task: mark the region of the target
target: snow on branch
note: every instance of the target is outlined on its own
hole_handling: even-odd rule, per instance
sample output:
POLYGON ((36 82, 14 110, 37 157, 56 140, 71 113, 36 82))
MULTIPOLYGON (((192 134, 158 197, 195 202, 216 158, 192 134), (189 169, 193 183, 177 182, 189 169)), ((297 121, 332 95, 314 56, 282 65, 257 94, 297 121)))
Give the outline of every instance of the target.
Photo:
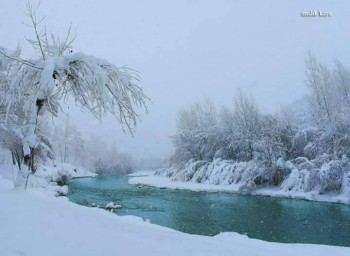
POLYGON ((20 57, 21 52, 19 48, 12 52, 0 47, 0 108, 6 111, 5 126, 9 116, 21 115, 20 121, 13 126, 19 127, 23 136, 23 145, 24 159, 30 159, 33 163, 33 155, 40 142, 38 134, 38 118, 48 111, 53 117, 58 114, 62 100, 72 96, 80 107, 89 111, 98 119, 108 113, 112 115, 132 134, 139 118, 138 108, 143 108, 147 111, 146 103, 149 99, 139 85, 140 78, 137 72, 126 67, 118 67, 104 60, 82 53, 73 53, 72 46, 74 38, 71 26, 63 40, 53 35, 49 37, 45 27, 42 29, 38 27, 43 19, 37 19, 36 12, 38 7, 34 7, 27 1, 27 12, 35 35, 35 39, 26 39, 41 56, 36 59, 25 60, 20 57))
POLYGON ((139 117, 136 111, 135 107, 142 107, 146 108, 147 97, 137 83, 141 80, 138 75, 134 70, 125 67, 119 68, 112 64, 100 59, 80 53, 75 53, 70 55, 66 58, 68 62, 68 69, 61 70, 57 70, 57 74, 65 74, 63 83, 65 86, 63 87, 64 93, 62 94, 73 93, 77 103, 84 108, 88 109, 95 117, 100 118, 104 113, 108 112, 115 116, 123 124, 131 131, 133 126, 135 126, 139 117))

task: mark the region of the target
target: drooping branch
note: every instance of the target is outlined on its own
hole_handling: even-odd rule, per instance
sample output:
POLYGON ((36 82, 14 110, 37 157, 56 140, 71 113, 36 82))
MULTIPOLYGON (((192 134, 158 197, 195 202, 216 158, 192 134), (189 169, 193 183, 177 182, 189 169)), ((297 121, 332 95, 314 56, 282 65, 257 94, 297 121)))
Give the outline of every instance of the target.
POLYGON ((36 69, 42 70, 42 68, 41 67, 37 67, 35 64, 29 61, 18 58, 13 57, 5 53, 3 48, 0 48, 0 54, 4 56, 4 57, 20 63, 36 69))
POLYGON ((34 173, 34 157, 43 140, 39 135, 38 126, 39 117, 46 112, 55 117, 61 108, 61 100, 73 97, 78 105, 92 113, 98 120, 107 113, 111 114, 132 134, 139 118, 137 108, 143 108, 147 111, 146 103, 149 99, 138 84, 140 79, 136 71, 124 67, 120 68, 104 60, 81 53, 71 53, 73 38, 70 27, 66 36, 63 41, 52 35, 49 39, 46 29, 40 30, 38 26, 41 22, 36 19, 36 8, 27 2, 27 13, 31 21, 31 26, 34 30, 36 39, 26 39, 42 56, 31 61, 21 59, 18 54, 13 54, 0 47, 0 84, 6 92, 0 99, 0 103, 6 107, 6 116, 23 109, 23 120, 15 124, 21 127, 23 135, 21 139, 24 161, 34 173), (7 72, 3 72, 6 68, 7 72))
POLYGON ((129 131, 132 132, 132 127, 135 126, 139 117, 136 111, 135 107, 145 108, 147 112, 146 101, 149 100, 137 83, 139 80, 137 73, 130 69, 126 68, 118 68, 114 65, 100 59, 80 53, 77 53, 67 56, 69 69, 64 72, 57 72, 60 74, 67 73, 66 79, 63 84, 67 87, 64 91, 68 93, 72 91, 77 101, 82 107, 87 109, 100 119, 104 112, 108 112, 115 116, 122 124, 126 125, 129 131))

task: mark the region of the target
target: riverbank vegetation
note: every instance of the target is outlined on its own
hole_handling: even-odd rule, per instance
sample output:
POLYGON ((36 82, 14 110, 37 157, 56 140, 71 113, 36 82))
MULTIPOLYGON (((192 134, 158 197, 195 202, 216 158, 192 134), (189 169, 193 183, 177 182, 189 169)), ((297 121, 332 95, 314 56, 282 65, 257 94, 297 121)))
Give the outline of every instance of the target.
POLYGON ((229 185, 234 183, 240 184, 243 191, 249 191, 257 187, 266 186, 274 186, 286 191, 307 192, 313 191, 319 194, 331 192, 342 193, 349 199, 350 187, 350 102, 350 69, 337 60, 332 67, 320 63, 311 53, 306 61, 305 73, 306 77, 306 85, 309 89, 309 94, 299 101, 282 108, 278 113, 272 114, 264 113, 252 97, 248 96, 241 90, 237 90, 234 96, 233 107, 223 107, 219 111, 210 100, 195 103, 182 109, 178 113, 177 126, 177 133, 171 137, 176 150, 170 159, 170 167, 160 170, 157 174, 169 177, 173 180, 180 181, 191 181, 200 183, 229 185))

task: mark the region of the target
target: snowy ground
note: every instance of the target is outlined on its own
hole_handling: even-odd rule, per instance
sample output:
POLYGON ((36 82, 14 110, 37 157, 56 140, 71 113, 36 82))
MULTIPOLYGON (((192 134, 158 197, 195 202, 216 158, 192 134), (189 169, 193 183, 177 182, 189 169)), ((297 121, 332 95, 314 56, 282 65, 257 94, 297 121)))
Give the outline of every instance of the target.
POLYGON ((181 189, 185 189, 193 191, 222 192, 239 192, 239 184, 233 184, 229 186, 223 185, 215 185, 199 183, 191 182, 187 182, 173 181, 166 177, 155 175, 154 176, 154 172, 142 172, 138 172, 128 176, 132 177, 128 181, 129 184, 134 185, 143 185, 156 187, 161 188, 181 189))
POLYGON ((37 191, 41 190, 45 194, 49 194, 54 196, 67 195, 68 191, 68 186, 58 183, 64 183, 73 178, 82 177, 89 177, 97 175, 81 168, 77 168, 69 164, 62 163, 52 166, 40 166, 34 175, 32 174, 28 175, 28 179, 26 181, 27 175, 22 176, 18 174, 18 169, 10 164, 0 164, 0 174, 2 177, 11 181, 22 187, 26 186, 27 190, 33 190, 37 191))
POLYGON ((330 246, 299 244, 280 244, 251 239, 245 236, 234 233, 225 233, 212 237, 186 234, 146 222, 137 217, 129 216, 121 217, 101 209, 83 207, 70 202, 64 197, 54 197, 50 194, 45 194, 43 189, 32 189, 28 191, 13 188, 13 182, 4 176, 11 177, 5 169, 0 169, 0 201, 2 206, 0 212, 0 256, 42 256, 82 255, 86 256, 95 255, 150 255, 154 256, 161 255, 192 255, 199 255, 203 256, 210 255, 248 255, 282 255, 286 256, 305 255, 334 255, 350 255, 350 248, 330 246))
MULTIPOLYGON (((129 184, 134 185, 143 185, 161 188, 184 189, 194 191, 220 192, 237 193, 241 193, 243 192, 240 184, 220 185, 207 184, 203 183, 199 183, 188 181, 184 182, 178 181, 173 181, 169 178, 162 176, 154 175, 154 172, 141 172, 139 173, 135 173, 132 175, 128 175, 131 177, 128 182, 129 184)), ((313 201, 330 202, 348 204, 350 204, 350 197, 343 194, 334 194, 320 195, 313 191, 309 192, 284 191, 268 187, 265 188, 258 188, 252 191, 249 191, 250 194, 255 195, 260 195, 280 197, 284 197, 302 199, 313 201)))

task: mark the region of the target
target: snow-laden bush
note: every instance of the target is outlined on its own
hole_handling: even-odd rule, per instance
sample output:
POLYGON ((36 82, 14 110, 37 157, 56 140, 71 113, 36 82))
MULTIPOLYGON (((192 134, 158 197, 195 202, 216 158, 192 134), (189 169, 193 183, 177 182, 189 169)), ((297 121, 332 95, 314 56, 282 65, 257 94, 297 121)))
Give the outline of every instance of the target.
POLYGON ((295 167, 291 161, 286 161, 282 158, 280 158, 276 161, 275 166, 280 173, 279 172, 280 177, 278 178, 280 178, 279 182, 281 182, 287 178, 291 173, 292 171, 295 167))
POLYGON ((344 176, 350 167, 350 162, 348 158, 344 157, 340 160, 332 160, 328 162, 323 162, 330 158, 326 155, 324 155, 318 159, 311 161, 305 158, 298 158, 293 161, 294 167, 287 179, 281 184, 281 189, 287 191, 304 192, 308 192, 313 191, 322 194, 333 191, 334 192, 342 192, 342 189, 348 186, 343 182, 347 182, 344 176), (317 167, 321 164, 322 163, 321 167, 317 167))
POLYGON ((212 162, 213 163, 208 163, 199 169, 194 175, 192 181, 199 183, 202 183, 218 185, 229 185, 238 181, 241 177, 241 172, 242 168, 245 164, 244 162, 237 165, 234 161, 217 159, 212 162))
POLYGON ((158 170, 155 174, 167 177, 174 181, 193 182, 214 185, 224 185, 229 186, 236 183, 241 193, 248 193, 257 188, 274 185, 282 191, 291 192, 313 192, 317 194, 324 194, 329 192, 346 193, 350 198, 350 159, 344 156, 342 159, 335 160, 331 160, 330 155, 324 154, 311 161, 304 157, 299 157, 290 161, 286 161, 281 158, 277 160, 273 168, 266 166, 262 162, 254 160, 247 162, 236 162, 232 160, 228 160, 216 159, 212 162, 192 160, 183 165, 174 166, 158 170), (276 175, 278 175, 278 182, 276 182, 276 175))
MULTIPOLYGON (((332 159, 332 158, 329 154, 323 153, 325 154, 319 155, 314 159, 313 158, 312 162, 315 166, 317 168, 321 168, 324 164, 329 163, 332 159)), ((346 159, 345 157, 344 159, 346 159)))
POLYGON ((332 191, 340 191, 342 187, 343 178, 346 170, 349 170, 350 164, 348 160, 344 161, 338 160, 333 160, 328 163, 322 165, 321 169, 312 170, 309 181, 310 190, 317 190, 321 194, 326 193, 332 191))
POLYGON ((155 174, 167 177, 174 181, 187 181, 215 185, 225 185, 238 184, 243 187, 251 189, 257 186, 269 184, 272 182, 273 174, 270 168, 268 168, 258 161, 242 162, 237 162, 230 160, 215 159, 213 162, 191 160, 184 165, 178 167, 174 166, 167 168, 158 170, 155 174))
POLYGON ((315 164, 309 161, 308 158, 304 157, 298 157, 298 158, 291 160, 291 164, 292 162, 300 171, 301 169, 312 170, 314 167, 315 169, 315 164))
POLYGON ((185 167, 184 169, 177 172, 171 177, 172 180, 177 181, 190 181, 193 177, 196 172, 201 168, 206 165, 207 162, 205 161, 190 161, 185 167))
POLYGON ((300 171, 299 170, 295 168, 296 169, 293 169, 288 177, 283 182, 280 187, 284 191, 295 191, 293 192, 305 191, 306 183, 309 177, 309 171, 308 171, 304 169, 300 171))
POLYGON ((242 173, 241 183, 242 183, 246 186, 250 187, 263 185, 271 183, 272 179, 272 173, 271 169, 268 168, 263 165, 259 162, 255 161, 251 161, 246 165, 246 169, 242 173))
MULTIPOLYGON (((160 168, 156 170, 155 175, 163 176, 164 177, 168 177, 168 178, 173 176, 173 175, 178 169, 178 168, 179 167, 171 166, 167 168, 160 168)), ((183 168, 179 168, 180 169, 181 169, 183 168)))

